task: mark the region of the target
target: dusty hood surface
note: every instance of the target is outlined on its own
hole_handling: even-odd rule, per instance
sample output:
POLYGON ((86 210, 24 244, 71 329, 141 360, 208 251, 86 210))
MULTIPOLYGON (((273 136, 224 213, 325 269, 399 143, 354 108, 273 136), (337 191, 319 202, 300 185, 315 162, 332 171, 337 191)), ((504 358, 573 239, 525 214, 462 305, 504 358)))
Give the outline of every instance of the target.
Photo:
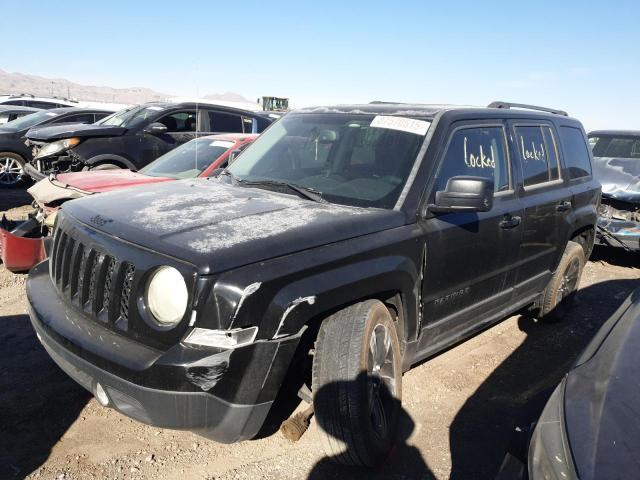
POLYGON ((568 374, 565 395, 565 414, 569 440, 580 478, 584 480, 616 478, 636 478, 640 462, 640 354, 640 289, 632 293, 632 304, 602 342, 592 358, 568 374))
POLYGON ((136 186, 174 180, 172 178, 162 177, 154 177, 145 175, 125 169, 117 169, 115 170, 109 170, 65 173, 57 175, 56 178, 60 183, 88 192, 96 193, 109 191, 136 186))
POLYGON ((122 127, 95 125, 97 124, 71 124, 65 125, 43 127, 29 130, 25 136, 30 140, 41 141, 51 141, 73 137, 92 137, 119 136, 124 134, 127 129, 122 127))
POLYGON ((111 192, 65 203, 63 211, 90 226, 109 234, 165 254, 191 262, 203 273, 220 271, 403 225, 404 213, 389 210, 369 209, 318 203, 291 195, 277 193, 261 189, 224 185, 216 180, 199 179, 170 182, 138 188, 134 191, 111 192))
POLYGON ((619 200, 637 203, 640 203, 640 159, 619 158, 605 157, 594 157, 594 176, 602 185, 602 191, 603 195, 619 200))

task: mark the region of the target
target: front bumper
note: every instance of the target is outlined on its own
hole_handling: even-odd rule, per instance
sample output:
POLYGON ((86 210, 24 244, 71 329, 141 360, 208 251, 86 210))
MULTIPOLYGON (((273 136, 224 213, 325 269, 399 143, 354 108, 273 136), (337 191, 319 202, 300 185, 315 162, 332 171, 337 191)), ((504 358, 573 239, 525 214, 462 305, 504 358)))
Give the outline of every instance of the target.
POLYGON ((109 396, 109 406, 126 415, 144 423, 167 428, 191 430, 213 440, 229 443, 254 437, 262 426, 279 390, 299 341, 299 334, 276 341, 257 341, 249 345, 232 350, 215 349, 210 347, 196 348, 179 344, 164 352, 155 350, 117 334, 79 313, 60 298, 48 275, 48 262, 43 262, 31 271, 27 284, 30 318, 38 337, 53 360, 71 377, 90 392, 95 393, 98 382, 109 396))
POLYGON ((6 269, 12 272, 20 272, 27 271, 48 257, 44 238, 27 238, 20 236, 0 227, 0 258, 6 269))

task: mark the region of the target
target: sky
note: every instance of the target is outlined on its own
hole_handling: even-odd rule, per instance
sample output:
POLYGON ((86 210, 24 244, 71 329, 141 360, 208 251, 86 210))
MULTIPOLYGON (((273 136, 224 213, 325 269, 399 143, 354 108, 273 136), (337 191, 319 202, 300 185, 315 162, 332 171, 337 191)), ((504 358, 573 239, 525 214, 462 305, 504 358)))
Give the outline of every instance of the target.
POLYGON ((496 99, 565 109, 589 128, 639 128, 640 87, 640 1, 587 2, 570 0, 508 1, 322 1, 158 1, 58 2, 1 0, 3 40, 0 44, 0 70, 67 79, 82 84, 118 87, 146 87, 176 96, 200 96, 211 93, 236 92, 252 100, 265 95, 288 96, 293 106, 370 102, 376 100, 423 103, 485 105, 496 99))

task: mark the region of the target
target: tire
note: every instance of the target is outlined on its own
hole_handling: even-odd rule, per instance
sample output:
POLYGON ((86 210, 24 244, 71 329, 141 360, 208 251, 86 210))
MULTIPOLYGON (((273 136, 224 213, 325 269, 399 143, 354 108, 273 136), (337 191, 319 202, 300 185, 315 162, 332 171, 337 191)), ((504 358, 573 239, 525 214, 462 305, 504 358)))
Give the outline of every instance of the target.
POLYGON ((312 374, 312 389, 314 396, 314 411, 326 453, 332 460, 343 464, 372 467, 384 462, 393 443, 401 405, 402 379, 400 348, 395 326, 385 305, 377 300, 368 300, 339 311, 323 321, 316 342, 312 374))
POLYGON ((25 161, 21 156, 12 152, 0 152, 0 188, 13 188, 23 185, 25 181, 24 167, 25 161))
POLYGON ((585 252, 582 246, 578 243, 573 241, 569 241, 566 247, 560 262, 549 283, 542 295, 541 307, 538 315, 540 319, 550 322, 556 322, 560 321, 565 317, 573 302, 579 285, 584 266, 586 261, 585 252))
POLYGON ((96 171, 103 170, 109 170, 122 169, 122 167, 118 165, 110 163, 102 163, 97 165, 90 168, 90 170, 96 171))

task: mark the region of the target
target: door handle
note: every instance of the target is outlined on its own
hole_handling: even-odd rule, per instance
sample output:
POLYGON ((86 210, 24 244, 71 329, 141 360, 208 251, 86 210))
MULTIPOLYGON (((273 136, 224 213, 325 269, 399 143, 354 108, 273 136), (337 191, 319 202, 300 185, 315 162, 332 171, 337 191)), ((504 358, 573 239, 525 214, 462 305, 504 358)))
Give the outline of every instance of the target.
POLYGON ((556 211, 559 212, 564 212, 569 210, 573 207, 572 206, 571 202, 567 201, 564 201, 562 202, 556 206, 556 211))
POLYGON ((499 223, 500 228, 505 229, 509 229, 517 227, 521 222, 521 217, 519 216, 509 216, 505 215, 504 219, 499 223))

